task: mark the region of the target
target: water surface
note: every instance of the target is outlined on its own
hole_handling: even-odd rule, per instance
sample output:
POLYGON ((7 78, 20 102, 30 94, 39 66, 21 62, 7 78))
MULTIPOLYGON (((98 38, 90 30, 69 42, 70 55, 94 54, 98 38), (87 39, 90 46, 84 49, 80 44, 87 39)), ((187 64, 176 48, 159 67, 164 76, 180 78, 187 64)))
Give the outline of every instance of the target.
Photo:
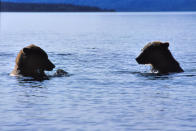
POLYGON ((184 13, 176 13, 171 13, 1 13, 0 52, 0 117, 0 130, 79 130, 90 131, 94 130, 109 131, 127 130, 142 131, 146 130, 169 131, 192 131, 196 130, 196 39, 196 13, 192 12, 184 13), (14 67, 16 56, 20 49, 30 44, 36 44, 45 50, 56 67, 52 72, 45 72, 49 75, 53 75, 58 68, 63 69, 72 74, 68 77, 55 77, 41 82, 37 81, 28 81, 29 78, 13 77, 8 75, 14 67), (170 42, 170 49, 175 58, 178 60, 185 72, 160 76, 150 72, 150 67, 136 64, 135 58, 146 43, 156 40, 170 42))

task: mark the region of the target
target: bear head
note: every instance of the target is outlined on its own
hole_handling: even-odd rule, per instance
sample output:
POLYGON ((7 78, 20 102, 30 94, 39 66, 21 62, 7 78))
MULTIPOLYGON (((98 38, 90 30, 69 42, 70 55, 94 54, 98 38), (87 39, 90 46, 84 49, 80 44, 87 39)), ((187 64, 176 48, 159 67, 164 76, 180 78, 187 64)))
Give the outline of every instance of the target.
POLYGON ((26 76, 37 77, 46 77, 46 76, 44 72, 45 70, 47 71, 49 71, 54 70, 52 69, 56 67, 55 66, 48 58, 48 56, 46 52, 39 47, 33 44, 23 48, 19 53, 16 58, 16 63, 14 71, 11 73, 16 75, 18 74, 26 76))
POLYGON ((142 50, 141 54, 136 58, 136 61, 140 64, 151 64, 152 66, 152 71, 158 71, 160 73, 179 72, 181 72, 183 71, 179 65, 179 63, 175 60, 170 51, 168 48, 169 47, 169 43, 167 42, 162 43, 164 42, 154 41, 156 42, 151 42, 146 45, 142 50))

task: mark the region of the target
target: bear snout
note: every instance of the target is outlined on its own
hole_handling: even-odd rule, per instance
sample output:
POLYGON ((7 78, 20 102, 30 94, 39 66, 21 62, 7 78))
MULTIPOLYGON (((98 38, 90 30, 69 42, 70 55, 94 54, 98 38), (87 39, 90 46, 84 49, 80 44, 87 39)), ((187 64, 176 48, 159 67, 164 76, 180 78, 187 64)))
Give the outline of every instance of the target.
POLYGON ((137 58, 139 57, 135 58, 135 59, 139 64, 139 58, 137 58))
POLYGON ((150 60, 149 62, 148 57, 146 57, 146 54, 142 53, 136 58, 137 63, 140 64, 150 64, 150 60))
POLYGON ((138 64, 143 64, 141 59, 142 58, 138 56, 138 57, 134 59, 136 60, 138 64))
POLYGON ((49 60, 48 59, 48 63, 46 67, 45 66, 45 70, 50 71, 54 70, 52 69, 55 68, 55 65, 49 60))

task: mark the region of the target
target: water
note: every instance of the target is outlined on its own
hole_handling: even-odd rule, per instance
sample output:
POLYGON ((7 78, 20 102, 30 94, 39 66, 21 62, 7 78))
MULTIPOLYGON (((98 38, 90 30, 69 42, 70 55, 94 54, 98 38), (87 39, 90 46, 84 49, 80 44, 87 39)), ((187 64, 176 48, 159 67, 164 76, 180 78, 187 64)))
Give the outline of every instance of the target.
POLYGON ((142 131, 146 130, 167 131, 196 131, 196 125, 196 36, 196 12, 180 13, 173 13, 1 13, 0 55, 0 119, 0 130, 44 130, 51 131, 58 130, 99 131, 135 130, 142 131), (49 75, 54 74, 57 69, 63 69, 71 75, 67 77, 53 77, 49 80, 41 81, 29 81, 24 78, 17 78, 8 75, 14 67, 15 62, 15 58, 20 49, 32 43, 38 45, 48 53, 49 58, 57 67, 51 72, 45 72, 49 75), (170 41, 170 49, 175 58, 178 60, 185 72, 181 73, 160 76, 150 73, 150 67, 136 64, 135 58, 146 43, 156 40, 165 41, 170 41))

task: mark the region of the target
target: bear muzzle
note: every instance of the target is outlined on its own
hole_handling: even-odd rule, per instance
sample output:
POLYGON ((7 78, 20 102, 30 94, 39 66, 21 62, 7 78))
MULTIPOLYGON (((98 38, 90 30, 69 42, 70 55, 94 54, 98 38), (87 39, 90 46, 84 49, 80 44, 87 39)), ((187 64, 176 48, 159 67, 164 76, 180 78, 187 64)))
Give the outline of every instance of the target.
POLYGON ((46 67, 45 68, 46 71, 52 71, 53 69, 54 67, 55 69, 55 65, 49 60, 48 59, 48 63, 46 67))
POLYGON ((136 60, 138 64, 144 64, 141 59, 142 58, 138 57, 134 60, 136 60))
POLYGON ((144 54, 140 54, 135 60, 136 60, 138 64, 150 64, 150 63, 147 58, 142 55, 144 54))

